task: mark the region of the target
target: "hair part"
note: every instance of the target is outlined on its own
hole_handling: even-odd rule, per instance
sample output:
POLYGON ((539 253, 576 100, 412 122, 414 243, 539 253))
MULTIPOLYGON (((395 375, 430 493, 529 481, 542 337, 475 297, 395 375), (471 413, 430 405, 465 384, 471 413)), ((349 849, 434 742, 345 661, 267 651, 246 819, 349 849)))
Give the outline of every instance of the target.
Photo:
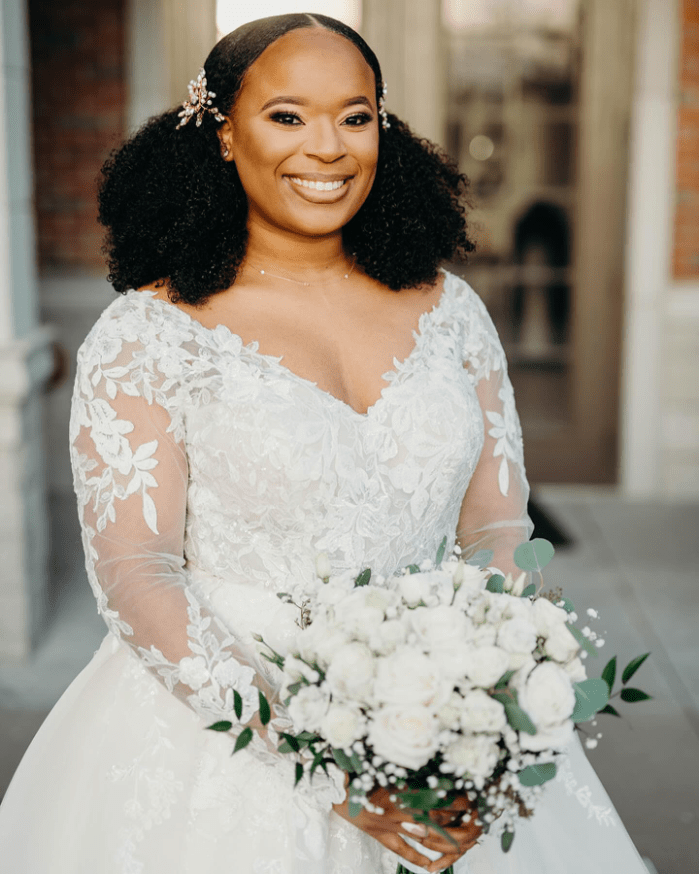
MULTIPOLYGON (((234 164, 222 160, 217 121, 211 112, 205 112, 200 128, 191 122, 178 129, 179 106, 149 120, 104 163, 99 194, 99 220, 107 230, 104 251, 109 269, 108 279, 118 293, 165 279, 171 300, 197 304, 233 285, 247 248, 247 199, 234 164)), ((389 113, 390 128, 386 131, 379 123, 379 159, 375 180, 366 202, 343 230, 345 247, 368 275, 395 290, 434 282, 441 261, 465 256, 475 248, 467 236, 465 210, 468 180, 436 145, 414 136, 407 125, 389 113)), ((215 92, 215 105, 223 115, 230 115, 249 68, 266 48, 290 31, 318 26, 343 36, 356 46, 375 74, 377 106, 384 83, 377 57, 361 36, 345 24, 322 14, 296 13, 250 21, 221 39, 204 61, 208 90, 215 92)))

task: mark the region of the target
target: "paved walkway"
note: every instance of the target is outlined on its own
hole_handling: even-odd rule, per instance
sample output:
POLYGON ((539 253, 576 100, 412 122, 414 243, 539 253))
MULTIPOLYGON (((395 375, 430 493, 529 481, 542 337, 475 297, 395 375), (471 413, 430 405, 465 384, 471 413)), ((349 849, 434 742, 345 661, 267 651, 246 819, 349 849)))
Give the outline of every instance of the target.
MULTIPOLYGON (((600 652, 599 669, 616 653, 622 666, 634 655, 651 650, 652 655, 633 680, 653 697, 653 701, 622 706, 629 718, 600 717, 598 725, 604 736, 589 756, 642 855, 650 859, 649 868, 661 874, 694 874, 699 871, 699 718, 699 572, 699 506, 622 502, 611 489, 547 486, 535 490, 540 504, 573 539, 574 546, 558 550, 545 575, 547 587, 561 585, 580 611, 592 606, 602 614, 594 627, 609 641, 600 652)), ((0 791, 1 797, 27 744, 56 700, 96 650, 105 632, 84 576, 71 498, 54 504, 54 541, 62 546, 53 559, 55 602, 52 625, 42 645, 29 664, 12 669, 0 668, 0 791)), ((611 870, 589 874, 625 874, 611 870)))

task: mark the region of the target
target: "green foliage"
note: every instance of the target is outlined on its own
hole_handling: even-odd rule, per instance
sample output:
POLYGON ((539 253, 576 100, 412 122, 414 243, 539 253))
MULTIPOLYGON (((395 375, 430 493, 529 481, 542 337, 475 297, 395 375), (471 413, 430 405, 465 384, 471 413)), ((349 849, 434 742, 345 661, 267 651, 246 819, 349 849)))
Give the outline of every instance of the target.
POLYGON ((261 690, 258 690, 259 700, 259 714, 262 725, 265 726, 269 723, 271 716, 271 711, 269 703, 261 690))
POLYGON ((622 683, 626 684, 636 672, 651 653, 647 653, 633 659, 625 668, 622 675, 622 683))
POLYGON ((514 560, 516 565, 521 569, 527 571, 539 571, 549 563, 553 556, 555 551, 553 546, 549 541, 542 538, 538 538, 521 544, 514 550, 514 560))
POLYGON ((627 687, 621 690, 620 695, 621 699, 626 702, 632 703, 651 699, 651 696, 639 689, 631 687, 627 687))
MULTIPOLYGON (((530 583, 530 584, 526 586, 522 592, 521 597, 526 598, 532 596, 536 593, 536 586, 534 583, 530 583)), ((510 834, 504 831, 503 838, 506 834, 510 834)))
POLYGON ((290 734, 282 732, 280 735, 283 740, 278 748, 280 752, 300 752, 301 747, 297 738, 290 734))
POLYGON ((556 763, 542 763, 527 766, 518 774, 520 783, 525 786, 531 786, 540 785, 552 779, 556 773, 556 763))
POLYGON ((233 690, 234 704, 234 711, 238 720, 240 720, 242 716, 243 703, 241 695, 235 690, 233 690))
POLYGON ((236 740, 233 752, 235 753, 244 748, 251 742, 253 735, 253 730, 249 727, 245 727, 236 740))
POLYGON ((414 564, 411 564, 407 566, 408 571, 409 570, 410 574, 415 574, 420 572, 420 569, 418 565, 414 564))
POLYGON ((514 838, 514 831, 503 830, 501 837, 501 848, 504 853, 507 853, 510 849, 512 845, 514 838))
POLYGON ((512 728, 519 731, 523 731, 532 735, 537 734, 537 729, 526 712, 517 704, 513 700, 503 704, 508 722, 512 728))
POLYGON ((369 582, 371 578, 371 573, 372 573, 370 568, 366 568, 358 575, 355 581, 355 587, 359 587, 366 586, 369 582))
POLYGON ((446 548, 447 538, 445 534, 437 550, 435 562, 436 566, 438 566, 443 562, 444 555, 446 548))
POLYGON ((495 688, 505 687, 509 681, 516 671, 513 669, 505 672, 498 680, 495 685, 495 688))
POLYGON ((590 678, 581 682, 573 684, 576 702, 572 717, 573 722, 584 722, 590 719, 603 707, 609 702, 609 688, 606 680, 599 678, 590 678))
POLYGON ((568 622, 566 626, 568 630, 582 648, 590 655, 597 657, 598 653, 597 649, 582 633, 574 624, 568 622))
POLYGON ((361 762, 356 752, 353 752, 349 755, 339 748, 333 748, 331 751, 334 759, 339 768, 350 773, 360 773, 362 769, 361 766, 361 762))
POLYGON ((304 771, 302 763, 297 762, 295 765, 295 787, 299 783, 303 776, 304 771))
POLYGON ((230 730, 232 726, 231 722, 226 720, 222 720, 215 723, 207 727, 207 729, 220 732, 226 732, 230 730))
POLYGON ((564 596, 562 596, 557 603, 568 613, 571 613, 575 611, 575 606, 571 599, 564 596))
POLYGON ((504 582, 504 577, 500 574, 494 574, 489 577, 486 586, 486 590, 495 593, 503 593, 504 590, 503 586, 504 582))
POLYGON ((609 689, 609 693, 611 696, 616 676, 617 661, 616 656, 612 657, 603 670, 601 676, 607 684, 609 689))
POLYGON ((488 566, 492 560, 494 556, 493 550, 487 549, 477 551, 469 560, 464 563, 481 568, 482 569, 488 566))
POLYGON ((612 705, 608 704, 597 713, 606 713, 620 718, 620 714, 612 705))

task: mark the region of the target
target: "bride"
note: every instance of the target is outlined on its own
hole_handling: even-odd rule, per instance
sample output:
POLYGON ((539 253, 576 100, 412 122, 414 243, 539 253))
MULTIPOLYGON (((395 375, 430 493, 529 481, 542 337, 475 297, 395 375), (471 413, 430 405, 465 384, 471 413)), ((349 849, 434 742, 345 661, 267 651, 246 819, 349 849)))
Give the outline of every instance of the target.
POLYGON ((444 533, 468 555, 492 548, 494 567, 511 571, 513 549, 531 535, 520 427, 501 345, 487 311, 473 289, 438 265, 471 250, 460 201, 467 182, 449 162, 383 107, 383 78, 375 54, 353 30, 326 16, 305 14, 267 18, 241 27, 215 45, 183 108, 152 119, 106 163, 100 198, 112 284, 121 295, 102 314, 80 350, 69 433, 89 579, 108 630, 101 648, 59 701, 33 740, 0 807, 0 856, 5 870, 35 874, 366 874, 394 870, 399 858, 436 872, 456 862, 456 872, 476 874, 640 874, 645 868, 577 741, 532 819, 521 824, 509 855, 474 825, 450 829, 455 845, 411 822, 384 797, 385 813, 348 817, 341 771, 293 787, 293 761, 277 752, 278 732, 288 724, 273 667, 260 658, 253 635, 262 634, 282 652, 294 635, 294 610, 276 597, 294 579, 312 574, 317 553, 327 552, 334 572, 367 564, 384 574, 434 555, 444 533), (240 726, 254 723, 259 689, 273 702, 274 720, 250 747, 232 757, 233 736, 205 730, 233 712, 233 689, 245 700, 240 726))

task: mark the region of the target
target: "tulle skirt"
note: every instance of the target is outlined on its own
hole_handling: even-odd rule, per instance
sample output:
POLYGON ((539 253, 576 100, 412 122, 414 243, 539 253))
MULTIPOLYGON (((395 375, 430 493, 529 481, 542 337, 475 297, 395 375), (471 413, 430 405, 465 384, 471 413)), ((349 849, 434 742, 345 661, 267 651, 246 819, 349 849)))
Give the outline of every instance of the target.
MULTIPOLYGON (((141 665, 128 648, 108 633, 97 653, 56 704, 29 747, 0 806, 0 854, 3 870, 25 874, 340 874, 393 874, 397 857, 331 811, 313 793, 294 791, 292 762, 263 763, 245 750, 231 757, 230 738, 205 730, 203 721, 172 696, 141 665)), ((465 855, 456 868, 458 874, 645 874, 647 870, 576 738, 533 818, 518 824, 513 848, 504 856, 494 835, 465 855)))

